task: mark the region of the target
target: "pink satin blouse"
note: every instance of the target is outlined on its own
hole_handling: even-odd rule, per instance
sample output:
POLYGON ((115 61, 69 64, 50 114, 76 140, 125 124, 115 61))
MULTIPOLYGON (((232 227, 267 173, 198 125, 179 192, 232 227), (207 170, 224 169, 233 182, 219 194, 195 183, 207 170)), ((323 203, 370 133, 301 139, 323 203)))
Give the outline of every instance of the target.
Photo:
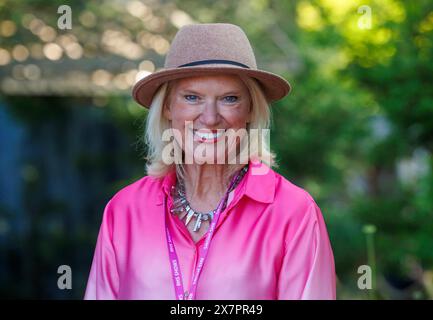
MULTIPOLYGON (((333 253, 321 211, 309 193, 290 182, 264 164, 254 165, 250 162, 250 169, 230 196, 226 209, 221 213, 197 287, 196 299, 204 300, 225 299, 231 300, 288 299, 336 299, 336 279, 333 253)), ((146 176, 125 187, 115 194, 105 207, 84 299, 155 299, 168 300, 175 299, 164 226, 163 191, 167 196, 168 206, 171 206, 170 187, 175 184, 176 176, 174 171, 160 180, 146 176)), ((186 227, 178 217, 169 215, 169 226, 179 259, 185 290, 190 288, 191 278, 197 262, 198 250, 204 243, 206 234, 195 244, 186 227)))

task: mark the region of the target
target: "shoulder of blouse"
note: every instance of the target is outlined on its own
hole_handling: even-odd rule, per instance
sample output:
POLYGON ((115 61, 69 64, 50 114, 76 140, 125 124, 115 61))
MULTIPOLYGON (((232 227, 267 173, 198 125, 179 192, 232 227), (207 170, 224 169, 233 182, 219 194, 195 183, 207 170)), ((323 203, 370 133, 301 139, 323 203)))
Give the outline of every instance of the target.
POLYGON ((314 237, 323 236, 323 234, 319 235, 318 232, 324 231, 319 226, 324 225, 324 218, 321 210, 314 199, 309 192, 291 182, 283 176, 276 173, 276 190, 274 202, 276 210, 273 210, 273 214, 278 215, 278 220, 281 221, 281 227, 285 229, 284 253, 289 247, 290 242, 294 239, 300 239, 300 237, 314 237))
POLYGON ((275 172, 275 193, 276 201, 288 201, 302 207, 308 208, 307 207, 316 202, 312 196, 308 191, 301 187, 296 184, 285 177, 275 172))
POLYGON ((277 210, 275 210, 276 214, 281 215, 281 219, 289 222, 293 222, 303 220, 307 218, 313 221, 317 220, 317 214, 321 214, 320 209, 314 199, 308 191, 290 181, 282 175, 275 173, 275 197, 273 203, 277 210))
POLYGON ((112 196, 107 205, 110 205, 111 209, 115 209, 118 208, 123 209, 129 206, 137 203, 137 201, 143 201, 143 195, 145 195, 146 203, 152 203, 148 200, 153 198, 155 203, 157 202, 158 194, 162 187, 163 179, 157 178, 150 176, 144 176, 133 182, 126 185, 120 189, 112 196))

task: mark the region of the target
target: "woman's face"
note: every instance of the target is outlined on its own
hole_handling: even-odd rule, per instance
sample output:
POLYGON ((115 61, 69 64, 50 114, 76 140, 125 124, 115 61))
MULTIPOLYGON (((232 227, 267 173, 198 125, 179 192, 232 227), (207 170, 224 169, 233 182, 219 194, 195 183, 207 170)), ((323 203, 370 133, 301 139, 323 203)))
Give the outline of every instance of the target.
POLYGON ((219 74, 211 74, 179 79, 174 83, 167 104, 164 108, 164 116, 171 121, 172 129, 180 133, 180 137, 175 135, 175 139, 180 143, 185 153, 194 156, 194 163, 201 163, 197 159, 197 154, 203 162, 212 163, 227 163, 227 152, 232 152, 240 140, 236 139, 230 143, 230 139, 225 138, 234 131, 228 129, 238 130, 246 127, 251 115, 251 101, 249 92, 243 81, 235 75, 219 74))

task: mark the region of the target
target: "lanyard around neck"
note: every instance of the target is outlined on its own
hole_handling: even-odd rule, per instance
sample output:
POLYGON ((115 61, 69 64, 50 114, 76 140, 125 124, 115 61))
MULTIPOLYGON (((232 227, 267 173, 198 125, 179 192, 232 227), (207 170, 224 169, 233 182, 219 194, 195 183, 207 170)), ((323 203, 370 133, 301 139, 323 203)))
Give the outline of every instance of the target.
POLYGON ((169 256, 172 276, 173 284, 175 291, 177 300, 185 300, 185 298, 192 300, 195 298, 196 294, 198 280, 204 265, 209 249, 212 238, 224 204, 228 197, 228 192, 236 181, 237 175, 232 181, 228 189, 218 206, 213 219, 210 224, 204 245, 199 250, 199 257, 198 262, 192 277, 191 287, 186 296, 183 285, 183 283, 179 260, 176 251, 168 225, 168 220, 170 213, 167 209, 167 196, 165 193, 163 203, 164 209, 165 221, 166 237, 169 256))
MULTIPOLYGON (((198 279, 202 270, 204 263, 206 259, 212 237, 221 212, 220 207, 221 209, 222 200, 219 206, 219 210, 215 213, 214 218, 211 223, 206 238, 204 246, 199 250, 199 256, 198 263, 193 274, 193 277, 190 290, 187 298, 185 295, 182 277, 179 260, 176 251, 171 235, 168 225, 168 217, 169 211, 165 216, 165 223, 167 243, 171 268, 173 283, 175 290, 177 300, 183 300, 186 298, 189 300, 193 300, 195 297, 197 286, 198 279)), ((164 207, 166 212, 166 195, 164 198, 164 207)))

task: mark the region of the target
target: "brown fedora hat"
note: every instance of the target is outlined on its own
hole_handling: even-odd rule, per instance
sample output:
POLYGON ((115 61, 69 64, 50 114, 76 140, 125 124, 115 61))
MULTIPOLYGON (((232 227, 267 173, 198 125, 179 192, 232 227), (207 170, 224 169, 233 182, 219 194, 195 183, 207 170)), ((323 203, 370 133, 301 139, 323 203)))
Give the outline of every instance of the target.
POLYGON ((225 73, 249 76, 257 80, 261 86, 264 94, 269 103, 280 99, 287 95, 291 89, 290 84, 282 77, 270 72, 257 69, 256 59, 250 43, 244 31, 237 25, 226 23, 205 23, 203 24, 194 24, 183 26, 176 34, 171 44, 165 60, 164 68, 145 77, 135 84, 132 91, 133 98, 141 105, 149 108, 154 95, 160 86, 169 80, 212 73, 225 73))

